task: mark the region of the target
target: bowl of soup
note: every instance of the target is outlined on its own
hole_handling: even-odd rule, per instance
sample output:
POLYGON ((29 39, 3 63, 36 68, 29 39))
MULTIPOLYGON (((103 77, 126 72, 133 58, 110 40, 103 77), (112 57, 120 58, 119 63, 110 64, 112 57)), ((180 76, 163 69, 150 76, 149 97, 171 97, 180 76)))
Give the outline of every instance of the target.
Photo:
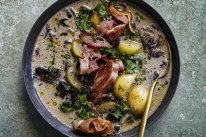
POLYGON ((166 76, 158 81, 155 87, 147 124, 147 128, 162 115, 170 102, 175 92, 178 82, 180 69, 180 65, 178 49, 173 34, 164 20, 153 8, 143 1, 123 1, 113 0, 109 1, 91 0, 72 1, 64 0, 59 0, 49 7, 39 18, 34 25, 29 34, 25 45, 23 57, 23 74, 26 88, 30 98, 36 108, 42 116, 49 124, 62 133, 68 136, 115 136, 120 134, 123 136, 132 136, 137 134, 146 103, 150 87, 154 80, 156 74, 163 73, 168 65, 171 65, 166 76), (170 57, 168 45, 171 50, 171 60, 170 57))

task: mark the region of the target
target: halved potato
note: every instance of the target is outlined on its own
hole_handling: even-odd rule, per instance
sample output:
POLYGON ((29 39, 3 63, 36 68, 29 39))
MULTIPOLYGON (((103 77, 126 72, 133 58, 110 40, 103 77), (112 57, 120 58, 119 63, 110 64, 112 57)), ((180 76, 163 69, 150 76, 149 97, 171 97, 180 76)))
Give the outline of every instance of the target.
POLYGON ((96 25, 100 24, 100 18, 96 12, 94 12, 90 18, 90 22, 94 23, 94 25, 96 25))
POLYGON ((82 43, 76 40, 73 40, 72 45, 72 51, 75 56, 82 57, 82 43))
POLYGON ((124 51, 127 55, 131 55, 136 53, 142 48, 142 44, 140 43, 129 40, 120 40, 120 41, 119 45, 117 49, 121 52, 124 53, 124 51))
POLYGON ((122 75, 118 77, 113 86, 113 90, 115 95, 120 98, 126 98, 126 94, 128 90, 131 86, 135 79, 137 75, 138 74, 122 74, 122 75))
POLYGON ((141 86, 137 85, 138 86, 133 87, 129 93, 127 98, 127 102, 131 109, 130 110, 133 115, 137 115, 139 116, 143 114, 146 106, 148 96, 149 92, 147 89, 141 86))
POLYGON ((101 112, 99 113, 104 113, 109 112, 109 109, 115 109, 116 107, 115 106, 115 102, 111 101, 105 101, 107 102, 103 102, 103 103, 99 105, 98 110, 101 112))
POLYGON ((66 73, 66 78, 67 80, 70 84, 72 86, 75 88, 82 88, 83 84, 82 82, 78 80, 77 76, 75 74, 75 65, 71 65, 73 66, 67 68, 66 73))

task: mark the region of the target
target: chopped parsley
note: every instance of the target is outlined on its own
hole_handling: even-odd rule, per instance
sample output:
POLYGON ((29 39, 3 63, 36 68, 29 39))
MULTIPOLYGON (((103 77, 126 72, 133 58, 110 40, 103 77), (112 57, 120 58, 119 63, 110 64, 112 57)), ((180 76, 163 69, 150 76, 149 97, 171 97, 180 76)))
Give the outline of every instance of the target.
POLYGON ((92 111, 93 107, 90 102, 87 101, 87 94, 80 95, 80 93, 74 100, 73 102, 69 101, 65 101, 61 104, 60 108, 65 111, 69 111, 76 110, 77 118, 77 120, 85 120, 91 117, 95 117, 96 116, 92 111))
POLYGON ((82 127, 80 124, 76 129, 76 130, 80 130, 82 127))
POLYGON ((52 57, 52 61, 50 61, 50 63, 52 66, 55 65, 55 59, 56 61, 55 55, 55 53, 52 57))
POLYGON ((133 56, 137 56, 138 58, 138 64, 137 61, 131 58, 132 57, 126 54, 127 53, 122 53, 113 48, 109 49, 110 48, 100 48, 102 49, 98 49, 100 50, 98 51, 105 52, 112 54, 114 56, 115 56, 123 61, 126 71, 126 72, 132 74, 137 72, 135 71, 136 69, 141 73, 139 74, 144 74, 143 63, 143 59, 142 55, 138 54, 134 54, 133 56))
POLYGON ((70 101, 64 101, 60 106, 61 110, 65 111, 69 111, 67 112, 72 111, 74 110, 72 107, 72 102, 70 101))
POLYGON ((110 13, 105 5, 105 2, 107 1, 103 1, 99 2, 97 6, 96 6, 94 10, 96 10, 97 11, 100 18, 104 20, 108 20, 112 18, 111 13, 110 13))
POLYGON ((139 22, 142 20, 146 20, 145 19, 142 15, 137 12, 135 12, 135 14, 138 18, 139 22))
POLYGON ((97 35, 94 35, 93 39, 94 43, 97 39, 97 35))
POLYGON ((123 32, 123 35, 127 38, 133 40, 133 41, 137 39, 136 38, 140 36, 140 33, 138 32, 134 34, 130 32, 126 27, 123 32))
POLYGON ((118 91, 122 90, 123 91, 124 91, 124 87, 123 89, 119 84, 118 91))
POLYGON ((70 55, 69 54, 65 54, 64 57, 66 59, 70 59, 70 55))
POLYGON ((145 78, 135 78, 135 80, 136 82, 141 81, 145 81, 147 79, 145 78))
POLYGON ((116 54, 117 50, 113 48, 100 48, 99 51, 106 52, 112 54, 114 57, 116 54))
POLYGON ((71 90, 71 86, 69 84, 66 88, 67 91, 70 91, 71 90))
POLYGON ((112 6, 116 9, 120 11, 122 11, 122 9, 120 9, 119 5, 117 1, 118 0, 112 0, 110 1, 112 6))
POLYGON ((115 105, 116 109, 115 112, 110 112, 110 115, 116 119, 116 120, 120 120, 122 116, 123 116, 129 112, 130 108, 124 103, 120 104, 116 103, 115 105))
POLYGON ((137 55, 139 56, 139 60, 138 64, 135 60, 131 59, 131 57, 124 53, 118 52, 119 55, 118 56, 124 63, 126 71, 131 74, 136 73, 135 69, 136 71, 136 69, 141 73, 139 74, 144 74, 144 71, 142 61, 143 60, 142 55, 141 57, 138 53, 137 55))
POLYGON ((92 16, 93 10, 82 8, 79 10, 79 13, 75 20, 75 22, 79 30, 80 29, 82 31, 86 31, 90 29, 93 25, 90 21, 90 19, 89 21, 91 14, 92 16))
POLYGON ((84 41, 80 39, 76 40, 81 43, 84 41))
POLYGON ((48 69, 50 72, 53 70, 53 66, 49 66, 48 69))
POLYGON ((53 45, 51 41, 50 41, 47 47, 46 46, 46 50, 49 50, 53 45))

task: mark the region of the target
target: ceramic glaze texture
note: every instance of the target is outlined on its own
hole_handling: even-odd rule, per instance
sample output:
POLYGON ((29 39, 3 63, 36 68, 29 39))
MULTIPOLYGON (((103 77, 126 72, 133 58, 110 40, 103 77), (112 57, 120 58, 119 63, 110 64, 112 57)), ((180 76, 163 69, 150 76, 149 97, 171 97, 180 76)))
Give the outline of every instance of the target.
MULTIPOLYGON (((159 120, 152 125, 146 132, 145 137, 177 137, 195 137, 193 136, 204 137, 206 133, 206 82, 205 84, 206 76, 206 19, 205 13, 206 11, 206 4, 205 0, 144 0, 149 4, 156 9, 169 25, 176 39, 179 49, 181 61, 181 71, 179 84, 177 90, 173 99, 165 113, 161 116, 159 120)), ((0 78, 0 102, 0 137, 58 137, 63 136, 44 121, 33 106, 26 92, 23 81, 22 74, 21 62, 24 45, 27 35, 33 24, 42 12, 56 0, 0 0, 0 78)))

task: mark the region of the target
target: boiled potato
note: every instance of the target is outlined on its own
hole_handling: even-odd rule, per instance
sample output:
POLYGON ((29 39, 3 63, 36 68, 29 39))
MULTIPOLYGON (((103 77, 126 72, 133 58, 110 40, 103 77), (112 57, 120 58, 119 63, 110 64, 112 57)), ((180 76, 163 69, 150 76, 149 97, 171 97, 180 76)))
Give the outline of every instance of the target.
POLYGON ((90 18, 90 22, 94 23, 94 25, 96 25, 100 24, 100 18, 96 12, 94 12, 90 18))
POLYGON ((70 84, 72 86, 75 88, 82 88, 83 85, 81 81, 80 82, 75 74, 75 67, 74 66, 76 65, 72 65, 72 66, 67 68, 66 73, 66 78, 67 80, 70 84))
POLYGON ((82 57, 82 43, 76 40, 73 40, 72 45, 72 51, 75 56, 82 57))
POLYGON ((137 42, 134 42, 130 40, 120 40, 120 43, 117 49, 121 52, 124 53, 124 51, 127 55, 131 55, 136 53, 142 48, 142 44, 137 42))
POLYGON ((148 96, 149 92, 146 88, 143 87, 138 85, 138 86, 133 87, 129 93, 127 98, 127 102, 131 109, 130 110, 132 114, 137 115, 139 116, 143 114, 146 106, 148 96))
POLYGON ((127 91, 130 87, 134 81, 137 75, 138 74, 122 74, 122 75, 118 77, 113 86, 114 93, 117 97, 122 98, 126 98, 126 95, 127 91))
POLYGON ((115 109, 116 107, 115 106, 115 102, 111 101, 105 101, 107 102, 103 102, 103 103, 99 105, 98 110, 103 113, 108 112, 109 112, 109 109, 115 109))

